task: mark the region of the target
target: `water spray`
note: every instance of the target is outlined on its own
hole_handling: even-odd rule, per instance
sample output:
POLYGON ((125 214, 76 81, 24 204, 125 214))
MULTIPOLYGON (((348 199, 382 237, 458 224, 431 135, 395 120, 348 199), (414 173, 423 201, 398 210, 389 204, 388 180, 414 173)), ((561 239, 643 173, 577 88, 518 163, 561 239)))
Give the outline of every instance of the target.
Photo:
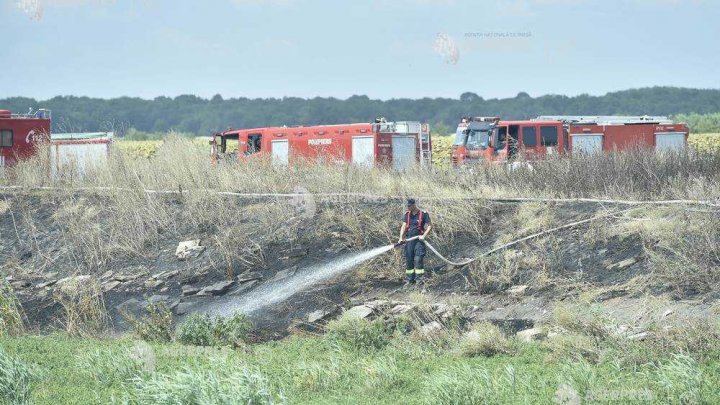
MULTIPOLYGON (((331 278, 344 271, 349 270, 362 263, 390 251, 395 248, 400 248, 410 241, 419 239, 419 235, 400 242, 383 246, 357 253, 343 256, 328 263, 314 266, 304 269, 290 277, 275 281, 271 281, 240 297, 226 297, 209 304, 208 312, 213 315, 227 316, 237 311, 247 314, 251 314, 265 307, 282 302, 294 295, 331 278)), ((426 246, 442 260, 449 264, 460 266, 471 262, 476 259, 472 259, 459 263, 451 262, 444 257, 431 245, 427 241, 423 240, 426 246)))
POLYGON ((227 316, 236 311, 250 314, 264 307, 281 302, 300 292, 329 279, 366 261, 376 257, 393 249, 397 245, 392 244, 353 254, 345 255, 328 263, 314 266, 298 271, 295 275, 276 281, 271 281, 240 297, 232 297, 230 301, 223 299, 211 304, 208 313, 215 315, 227 316))

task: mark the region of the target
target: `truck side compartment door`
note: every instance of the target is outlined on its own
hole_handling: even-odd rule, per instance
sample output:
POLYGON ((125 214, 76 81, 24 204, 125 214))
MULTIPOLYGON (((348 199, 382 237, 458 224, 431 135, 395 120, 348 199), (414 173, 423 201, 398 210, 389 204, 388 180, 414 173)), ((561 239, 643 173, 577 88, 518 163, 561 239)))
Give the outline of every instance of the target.
POLYGON ((656 132, 655 135, 655 145, 656 151, 664 151, 681 150, 685 147, 686 139, 686 134, 682 132, 656 132))
POLYGON ((594 154, 602 152, 603 148, 603 141, 604 135, 601 133, 578 133, 574 134, 571 134, 571 138, 572 154, 594 154))
MULTIPOLYGON (((352 163, 369 167, 373 166, 375 159, 375 137, 371 135, 365 136, 352 136, 352 163)), ((394 153, 394 145, 393 143, 393 155, 394 153)))
POLYGON ((280 140, 272 140, 271 142, 272 160, 273 164, 284 166, 287 166, 289 162, 289 144, 287 139, 280 140))
POLYGON ((532 156, 537 154, 538 144, 537 140, 538 136, 536 126, 521 126, 521 143, 522 149, 527 156, 528 157, 532 156))

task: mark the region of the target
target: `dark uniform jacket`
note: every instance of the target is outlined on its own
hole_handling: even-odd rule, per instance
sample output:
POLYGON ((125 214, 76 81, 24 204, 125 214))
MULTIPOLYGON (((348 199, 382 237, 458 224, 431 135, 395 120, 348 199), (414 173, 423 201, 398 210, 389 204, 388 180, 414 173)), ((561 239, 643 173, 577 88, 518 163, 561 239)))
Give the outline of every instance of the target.
POLYGON ((406 211, 401 220, 408 225, 408 214, 410 214, 409 225, 406 230, 405 237, 408 238, 420 235, 425 232, 423 231, 429 226, 431 222, 429 213, 419 210, 416 214, 412 214, 406 211), (418 220, 421 214, 423 214, 422 227, 422 231, 418 231, 418 220))

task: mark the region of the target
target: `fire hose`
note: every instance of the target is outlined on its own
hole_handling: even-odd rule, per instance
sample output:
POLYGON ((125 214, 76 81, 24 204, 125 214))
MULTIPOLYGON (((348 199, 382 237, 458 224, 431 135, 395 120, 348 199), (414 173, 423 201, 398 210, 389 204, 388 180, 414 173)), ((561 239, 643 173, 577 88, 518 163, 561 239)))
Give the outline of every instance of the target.
MULTIPOLYGON (((441 254, 425 239, 421 240, 424 242, 426 247, 432 251, 437 257, 446 263, 455 266, 463 266, 468 264, 476 260, 480 257, 473 259, 468 259, 461 262, 453 262, 446 258, 441 254)), ((396 243, 394 247, 397 248, 403 245, 407 242, 414 240, 419 239, 419 236, 415 236, 405 240, 402 242, 396 243)))
MULTIPOLYGON (((535 233, 499 246, 485 252, 474 258, 470 258, 459 262, 454 262, 446 258, 441 254, 425 239, 423 239, 425 246, 435 254, 439 259, 448 264, 454 266, 464 266, 473 262, 483 257, 488 256, 496 252, 525 241, 564 229, 574 227, 580 225, 602 218, 626 213, 638 208, 624 209, 626 210, 611 211, 582 220, 573 222, 560 226, 535 233)), ((419 236, 414 236, 394 245, 395 249, 412 240, 419 239, 419 236)))

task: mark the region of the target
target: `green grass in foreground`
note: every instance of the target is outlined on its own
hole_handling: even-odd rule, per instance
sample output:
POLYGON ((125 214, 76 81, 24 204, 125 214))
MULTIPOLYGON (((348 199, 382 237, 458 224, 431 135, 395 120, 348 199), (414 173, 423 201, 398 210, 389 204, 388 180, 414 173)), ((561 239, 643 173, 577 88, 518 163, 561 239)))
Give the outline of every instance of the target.
MULTIPOLYGON (((152 344, 128 339, 104 340, 70 338, 62 335, 0 338, 0 358, 20 360, 35 374, 30 401, 37 404, 94 403, 202 403, 425 404, 518 403, 536 404, 579 403, 574 398, 583 398, 582 403, 720 403, 720 364, 717 350, 699 355, 663 354, 639 342, 615 344, 593 342, 589 337, 550 343, 522 343, 510 341, 511 353, 486 357, 462 357, 456 337, 442 343, 414 341, 405 336, 394 337, 383 347, 366 348, 344 345, 330 338, 295 337, 236 350, 164 344, 152 344)), ((0 372, 0 403, 3 383, 7 369, 0 372)))

